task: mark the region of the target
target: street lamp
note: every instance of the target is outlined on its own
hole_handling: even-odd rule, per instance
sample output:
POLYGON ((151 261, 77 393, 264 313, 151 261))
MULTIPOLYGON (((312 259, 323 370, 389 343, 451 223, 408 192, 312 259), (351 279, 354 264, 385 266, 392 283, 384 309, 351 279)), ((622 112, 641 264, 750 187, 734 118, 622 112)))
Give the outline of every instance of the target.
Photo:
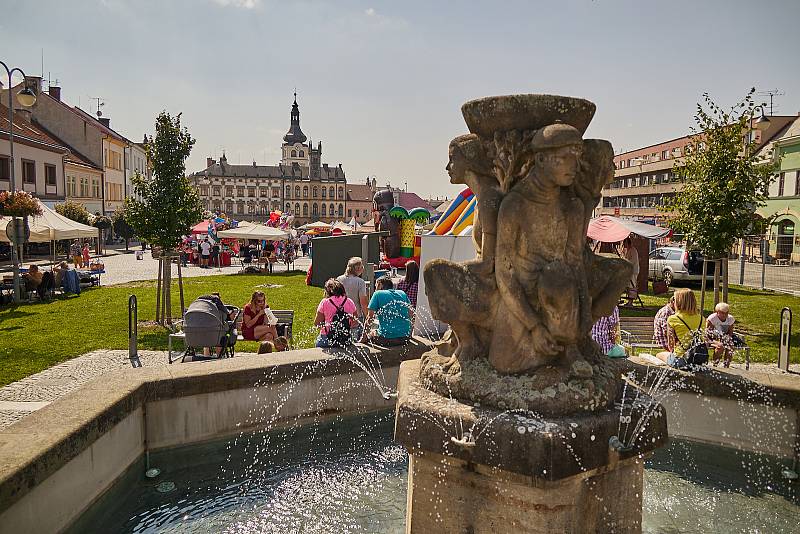
MULTIPOLYGON (((15 172, 13 118, 12 77, 15 72, 19 72, 23 78, 24 87, 17 95, 17 99, 20 105, 27 107, 34 105, 36 101, 36 94, 27 86, 27 78, 24 72, 19 68, 9 68, 4 62, 0 61, 7 74, 8 82, 8 110, 10 157, 10 189, 12 194, 16 189, 15 172)), ((13 298, 15 303, 19 303, 21 299, 21 290, 19 272, 19 266, 17 252, 17 245, 19 237, 15 230, 11 245, 11 257, 13 277, 13 285, 14 293, 13 298)), ((16 217, 12 217, 11 226, 17 231, 16 217)))
MULTIPOLYGON (((770 119, 766 116, 764 111, 765 105, 761 104, 753 108, 748 121, 748 131, 744 148, 745 158, 749 157, 749 148, 752 141, 753 130, 754 128, 760 131, 766 130, 770 125, 770 119), (760 111, 759 119, 753 120, 757 109, 760 111)), ((740 247, 740 272, 739 274, 740 284, 744 284, 745 264, 746 239, 742 236, 740 247)), ((766 261, 766 256, 762 242, 761 247, 762 262, 766 261)), ((762 289, 764 286, 764 280, 765 272, 762 268, 762 289)))

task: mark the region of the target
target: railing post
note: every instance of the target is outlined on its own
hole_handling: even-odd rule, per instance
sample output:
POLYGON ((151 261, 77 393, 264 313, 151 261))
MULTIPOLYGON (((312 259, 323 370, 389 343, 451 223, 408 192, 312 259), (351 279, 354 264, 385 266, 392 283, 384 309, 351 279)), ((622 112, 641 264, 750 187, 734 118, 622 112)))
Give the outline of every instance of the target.
POLYGON ((741 240, 740 253, 740 266, 739 281, 739 285, 744 286, 745 266, 745 245, 746 239, 744 236, 741 240))
POLYGON ((788 307, 784 307, 781 312, 779 342, 778 367, 784 371, 788 371, 790 360, 790 349, 792 325, 792 310, 788 307))
POLYGON ((769 249, 769 241, 762 237, 761 248, 762 263, 761 280, 761 289, 764 290, 765 288, 765 273, 766 269, 767 257, 769 249))

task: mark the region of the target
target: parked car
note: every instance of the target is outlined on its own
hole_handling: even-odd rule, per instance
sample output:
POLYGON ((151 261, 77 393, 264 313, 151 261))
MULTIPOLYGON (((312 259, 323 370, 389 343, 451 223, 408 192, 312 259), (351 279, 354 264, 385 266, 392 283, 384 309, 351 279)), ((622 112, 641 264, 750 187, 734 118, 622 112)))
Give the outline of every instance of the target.
MULTIPOLYGON (((660 247, 652 251, 649 255, 649 279, 663 279, 669 286, 676 280, 687 281, 700 281, 702 278, 703 256, 701 252, 697 250, 688 251, 683 247, 660 247)), ((707 273, 707 279, 713 279, 713 269, 709 269, 710 273, 707 273)))

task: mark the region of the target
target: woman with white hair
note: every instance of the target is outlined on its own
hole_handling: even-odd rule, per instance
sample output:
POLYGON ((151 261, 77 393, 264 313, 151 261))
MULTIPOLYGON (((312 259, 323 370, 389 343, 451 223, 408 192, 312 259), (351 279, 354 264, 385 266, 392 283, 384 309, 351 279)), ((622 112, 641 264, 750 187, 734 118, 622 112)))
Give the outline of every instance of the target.
POLYGON ((713 361, 713 365, 717 365, 722 357, 724 367, 729 367, 732 357, 734 351, 735 343, 733 335, 733 328, 735 321, 734 316, 729 313, 729 304, 720 301, 715 307, 715 313, 711 314, 706 320, 707 332, 707 336, 710 345, 714 350, 713 361))

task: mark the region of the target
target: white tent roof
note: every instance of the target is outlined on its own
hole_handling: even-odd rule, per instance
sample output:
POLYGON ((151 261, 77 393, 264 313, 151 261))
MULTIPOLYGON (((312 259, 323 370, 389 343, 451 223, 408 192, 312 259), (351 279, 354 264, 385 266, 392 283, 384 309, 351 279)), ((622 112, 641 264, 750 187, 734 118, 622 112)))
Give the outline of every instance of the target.
MULTIPOLYGON (((29 217, 30 237, 29 242, 46 242, 65 239, 88 238, 98 238, 98 229, 66 218, 43 204, 37 199, 42 211, 42 216, 29 217)), ((6 242, 10 241, 6 234, 6 228, 12 217, 1 217, 0 222, 0 241, 6 242)))
POLYGON ((332 225, 331 229, 334 229, 339 228, 342 232, 347 233, 351 233, 354 231, 352 226, 348 225, 348 224, 343 222, 337 221, 332 225))
POLYGON ((331 228, 331 225, 328 224, 321 221, 315 221, 317 222, 309 223, 300 227, 302 229, 315 229, 326 230, 331 228))
POLYGON ((290 234, 277 228, 256 224, 244 224, 240 223, 239 227, 218 232, 217 235, 220 238, 243 239, 264 240, 275 241, 287 239, 290 234))

